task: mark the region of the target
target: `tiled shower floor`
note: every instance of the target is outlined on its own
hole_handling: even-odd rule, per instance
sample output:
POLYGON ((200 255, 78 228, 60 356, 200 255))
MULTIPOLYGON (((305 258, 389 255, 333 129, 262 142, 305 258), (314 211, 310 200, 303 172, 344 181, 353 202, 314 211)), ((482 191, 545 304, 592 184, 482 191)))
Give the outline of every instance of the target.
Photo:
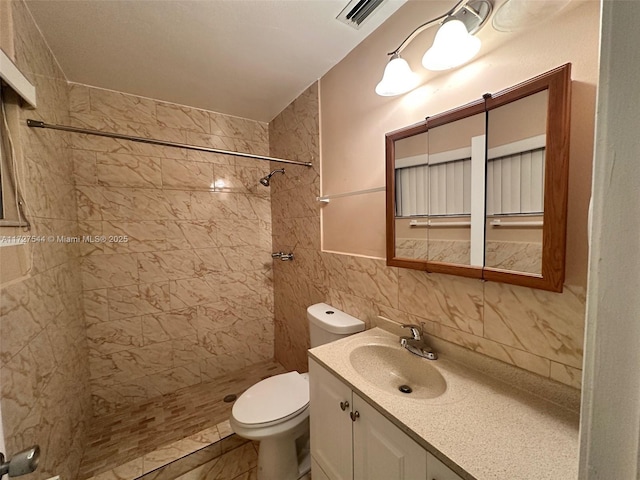
POLYGON ((115 468, 167 445, 190 436, 221 423, 229 418, 233 404, 222 402, 226 395, 233 393, 238 395, 255 383, 262 379, 285 371, 282 366, 272 361, 253 365, 231 375, 220 378, 214 382, 200 384, 120 410, 113 414, 93 419, 86 452, 81 467, 79 478, 85 479, 115 468))

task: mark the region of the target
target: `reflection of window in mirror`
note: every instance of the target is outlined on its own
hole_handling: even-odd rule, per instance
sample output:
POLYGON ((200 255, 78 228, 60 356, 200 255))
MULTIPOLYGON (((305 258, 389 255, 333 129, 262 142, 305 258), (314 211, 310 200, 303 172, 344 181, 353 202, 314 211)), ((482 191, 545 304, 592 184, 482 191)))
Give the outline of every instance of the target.
POLYGON ((11 133, 9 129, 9 104, 17 105, 18 99, 14 92, 5 87, 0 90, 0 210, 0 226, 11 227, 29 226, 21 209, 22 203, 16 185, 17 181, 14 144, 11 137, 11 133))
POLYGON ((396 140, 394 144, 395 162, 395 256, 450 264, 482 266, 484 254, 484 208, 473 211, 472 204, 484 205, 484 180, 485 150, 484 146, 485 116, 484 112, 448 122, 446 117, 440 118, 435 126, 426 131, 396 140), (474 192, 477 197, 474 201, 473 178, 482 189, 474 192), (472 242, 474 230, 477 238, 472 242))
POLYGON ((395 141, 395 178, 396 192, 395 205, 396 257, 422 259, 426 260, 428 256, 428 230, 418 225, 427 219, 429 214, 429 201, 428 188, 429 182, 428 131, 420 134, 395 141))
POLYGON ((429 187, 430 205, 429 260, 462 265, 473 265, 482 266, 482 237, 477 245, 472 240, 472 230, 476 228, 482 229, 482 223, 474 227, 478 220, 484 220, 482 211, 474 223, 472 208, 473 203, 483 203, 483 196, 474 200, 472 189, 473 177, 484 180, 484 148, 473 149, 474 142, 478 140, 484 146, 485 114, 481 113, 434 127, 429 129, 429 159, 430 181, 429 187))
POLYGON ((548 91, 544 90, 537 93, 488 111, 488 132, 486 210, 487 215, 485 265, 493 268, 537 274, 542 274, 542 253, 544 198, 545 161, 548 91))

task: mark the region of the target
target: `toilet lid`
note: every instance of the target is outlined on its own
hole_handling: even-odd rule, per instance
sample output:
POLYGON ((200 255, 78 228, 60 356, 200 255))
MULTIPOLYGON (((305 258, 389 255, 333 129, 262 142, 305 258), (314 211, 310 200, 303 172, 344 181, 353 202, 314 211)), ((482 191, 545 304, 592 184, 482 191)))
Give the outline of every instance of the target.
POLYGON ((251 387, 240 396, 234 404, 232 411, 233 418, 244 425, 269 423, 292 415, 305 408, 309 402, 309 384, 307 378, 295 371, 274 376, 261 381, 251 387))

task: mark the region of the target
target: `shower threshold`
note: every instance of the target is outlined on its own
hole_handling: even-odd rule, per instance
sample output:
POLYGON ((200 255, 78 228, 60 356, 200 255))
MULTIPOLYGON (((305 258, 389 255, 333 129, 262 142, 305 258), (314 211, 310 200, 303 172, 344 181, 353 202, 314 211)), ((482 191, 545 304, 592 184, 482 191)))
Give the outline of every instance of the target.
POLYGON ((285 372, 284 368, 272 360, 255 364, 205 383, 194 385, 167 395, 136 404, 93 419, 91 423, 91 430, 78 478, 84 480, 134 480, 140 478, 146 480, 169 479, 191 480, 191 477, 182 477, 180 471, 186 462, 190 466, 204 464, 200 469, 212 468, 216 472, 224 468, 224 475, 197 477, 233 480, 238 476, 244 480, 244 472, 251 473, 249 464, 256 453, 253 444, 233 435, 228 422, 233 404, 225 402, 224 398, 232 393, 239 394, 263 378, 285 372), (230 468, 227 463, 243 465, 246 470, 230 468), (170 466, 169 473, 161 473, 160 469, 170 466))
POLYGON ((196 470, 202 470, 206 469, 215 470, 215 478, 223 478, 231 480, 256 468, 257 462, 257 447, 254 443, 235 435, 232 431, 228 420, 217 425, 206 429, 191 436, 159 448, 156 450, 108 471, 99 474, 88 480, 114 480, 118 479, 145 480, 168 480, 200 478, 196 470))

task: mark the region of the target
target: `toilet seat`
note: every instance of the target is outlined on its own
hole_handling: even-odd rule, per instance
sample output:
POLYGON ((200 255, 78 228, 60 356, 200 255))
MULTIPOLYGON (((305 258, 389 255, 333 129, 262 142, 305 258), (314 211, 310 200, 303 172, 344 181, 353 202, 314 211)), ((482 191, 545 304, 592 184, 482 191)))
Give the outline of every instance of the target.
MULTIPOLYGON (((233 420, 239 425, 246 428, 260 428, 284 422, 289 419, 295 417, 308 410, 309 400, 309 391, 308 376, 299 374, 297 370, 267 378, 254 385, 242 394, 234 404, 232 411, 233 420)), ((308 416, 308 411, 304 413, 308 416)))

